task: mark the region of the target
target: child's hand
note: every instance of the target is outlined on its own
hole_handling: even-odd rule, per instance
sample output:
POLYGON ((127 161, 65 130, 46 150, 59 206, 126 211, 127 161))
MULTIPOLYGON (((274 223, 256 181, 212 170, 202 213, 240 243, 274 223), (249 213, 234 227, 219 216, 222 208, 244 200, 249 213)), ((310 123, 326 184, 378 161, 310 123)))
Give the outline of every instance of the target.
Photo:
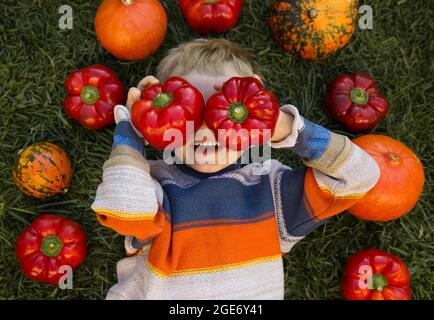
POLYGON ((159 84, 160 82, 158 79, 151 75, 152 76, 147 76, 140 81, 137 87, 141 92, 143 89, 155 84, 159 84))
MULTIPOLYGON (((132 125, 131 120, 131 109, 133 104, 141 98, 141 91, 145 88, 150 86, 154 84, 158 84, 159 80, 153 76, 147 76, 138 83, 137 87, 133 87, 129 90, 127 99, 126 106, 119 105, 114 108, 114 112, 115 120, 116 124, 117 124, 123 121, 128 121, 131 125, 131 126, 135 133, 138 137, 143 138, 143 135, 132 125)), ((145 140, 145 144, 149 144, 146 142, 145 140)))
POLYGON ((280 110, 280 111, 279 115, 274 134, 271 140, 273 142, 278 142, 283 140, 289 136, 292 133, 294 116, 280 110))
POLYGON ((129 111, 131 111, 131 107, 136 101, 140 100, 141 94, 141 92, 143 89, 155 84, 159 84, 159 80, 153 76, 147 76, 138 83, 137 87, 133 87, 129 89, 128 96, 126 106, 129 111))

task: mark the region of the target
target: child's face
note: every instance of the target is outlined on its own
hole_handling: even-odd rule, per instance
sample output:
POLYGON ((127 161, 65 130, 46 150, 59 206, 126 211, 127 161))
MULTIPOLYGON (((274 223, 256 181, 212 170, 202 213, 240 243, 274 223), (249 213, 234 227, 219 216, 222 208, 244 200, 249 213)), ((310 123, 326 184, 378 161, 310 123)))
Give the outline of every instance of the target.
MULTIPOLYGON (((236 162, 242 156, 242 151, 238 151, 227 149, 222 146, 218 147, 216 138, 211 130, 203 123, 200 129, 196 132, 194 141, 188 141, 186 145, 175 150, 176 157, 198 172, 207 173, 213 173, 221 170, 236 162), (204 148, 198 148, 200 144, 210 145, 214 147, 204 148)), ((218 76, 201 73, 196 70, 192 70, 187 74, 182 76, 189 82, 200 90, 206 103, 207 99, 218 91, 226 81, 233 77, 239 77, 241 76, 230 63, 222 66, 224 69, 224 75, 218 76)), ((252 76, 259 77, 252 74, 252 76)))

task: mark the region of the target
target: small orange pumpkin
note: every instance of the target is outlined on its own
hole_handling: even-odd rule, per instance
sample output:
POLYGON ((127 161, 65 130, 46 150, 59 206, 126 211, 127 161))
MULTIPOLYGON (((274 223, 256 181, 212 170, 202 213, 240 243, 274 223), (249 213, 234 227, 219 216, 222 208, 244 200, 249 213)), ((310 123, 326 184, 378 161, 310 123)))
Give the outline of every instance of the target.
POLYGON ((72 168, 70 160, 66 152, 55 144, 47 142, 41 142, 32 145, 21 151, 12 172, 13 179, 16 185, 24 194, 40 199, 50 197, 57 194, 66 192, 72 179, 72 168))
POLYGON ((356 22, 358 14, 358 0, 289 0, 285 1, 279 0, 272 0, 271 13, 269 22, 272 33, 277 42, 286 50, 294 54, 298 54, 305 59, 312 60, 318 60, 327 58, 335 52, 348 44, 356 28, 356 22))
POLYGON ((347 211, 352 214, 364 220, 377 221, 389 221, 398 218, 412 210, 420 197, 422 192, 425 179, 423 165, 411 149, 400 142, 390 137, 382 135, 365 135, 353 140, 353 142, 372 156, 380 168, 381 174, 380 178, 376 186, 365 195, 366 196, 347 211))
POLYGON ((167 30, 167 17, 164 9, 159 0, 104 0, 98 9, 94 21, 96 34, 103 47, 119 59, 128 60, 140 60, 154 53, 159 48, 163 41, 167 30))

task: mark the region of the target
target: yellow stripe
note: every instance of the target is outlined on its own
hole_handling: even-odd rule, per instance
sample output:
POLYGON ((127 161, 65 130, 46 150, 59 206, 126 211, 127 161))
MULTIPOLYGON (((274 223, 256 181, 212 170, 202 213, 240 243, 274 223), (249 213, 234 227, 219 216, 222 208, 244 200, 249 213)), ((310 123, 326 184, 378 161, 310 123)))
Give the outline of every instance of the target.
POLYGON ((153 220, 156 214, 150 213, 129 213, 118 211, 111 210, 107 209, 93 208, 93 210, 99 214, 104 214, 106 215, 124 220, 153 220))
POLYGON ((319 186, 319 187, 323 192, 328 193, 335 199, 343 199, 341 200, 349 199, 347 200, 354 199, 359 199, 363 198, 366 194, 367 193, 355 194, 347 194, 349 195, 338 196, 334 195, 332 191, 323 186, 319 186))
POLYGON ((244 262, 229 264, 221 266, 215 267, 202 268, 176 271, 169 275, 164 273, 155 267, 148 261, 147 264, 151 271, 158 276, 162 278, 172 277, 179 276, 200 274, 207 273, 226 271, 239 268, 261 263, 264 262, 268 262, 278 260, 282 258, 281 254, 276 255, 268 257, 264 257, 244 262))

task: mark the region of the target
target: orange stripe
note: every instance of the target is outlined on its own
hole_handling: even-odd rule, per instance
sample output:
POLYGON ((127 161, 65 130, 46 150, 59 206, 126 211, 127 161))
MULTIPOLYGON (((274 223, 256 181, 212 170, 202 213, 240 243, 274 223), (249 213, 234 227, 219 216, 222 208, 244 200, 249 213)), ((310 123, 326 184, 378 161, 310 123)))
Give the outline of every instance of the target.
POLYGON ((316 222, 318 221, 317 216, 316 218, 315 213, 306 195, 307 194, 303 195, 303 203, 309 214, 312 220, 316 222))
POLYGON ((171 227, 167 226, 159 236, 155 238, 150 249, 148 260, 151 265, 160 273, 166 275, 171 275, 175 273, 191 272, 191 270, 210 269, 215 269, 227 265, 240 264, 257 259, 271 257, 275 256, 280 254, 280 249, 278 231, 274 214, 270 219, 248 224, 221 226, 199 227, 192 229, 186 229, 172 234, 171 227))
POLYGON ((163 211, 159 210, 153 219, 134 220, 122 219, 117 217, 109 215, 105 212, 97 212, 97 219, 102 225, 110 228, 122 235, 134 236, 139 239, 143 240, 148 239, 162 232, 162 231, 167 223, 168 225, 165 215, 163 211))
POLYGON ((307 203, 305 205, 314 220, 317 219, 322 220, 337 214, 346 210, 355 204, 359 199, 349 199, 335 198, 330 192, 321 189, 318 185, 314 176, 312 168, 308 168, 305 176, 304 185, 307 203))

